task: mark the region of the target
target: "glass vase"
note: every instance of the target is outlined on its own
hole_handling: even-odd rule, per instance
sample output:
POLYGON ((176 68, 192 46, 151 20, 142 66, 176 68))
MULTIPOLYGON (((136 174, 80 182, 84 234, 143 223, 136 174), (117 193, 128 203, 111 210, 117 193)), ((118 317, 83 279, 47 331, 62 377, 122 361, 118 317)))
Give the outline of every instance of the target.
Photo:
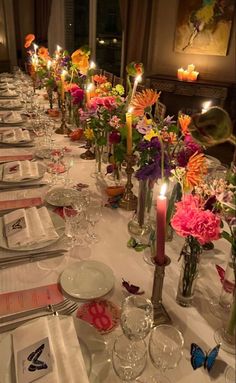
POLYGON ((177 295, 176 300, 178 304, 184 307, 188 307, 192 306, 195 290, 196 282, 198 274, 200 258, 202 251, 202 247, 196 239, 191 236, 186 238, 185 243, 182 249, 180 256, 182 259, 182 266, 180 274, 177 295))
POLYGON ((149 180, 140 180, 139 183, 138 201, 137 210, 134 215, 132 220, 128 224, 128 228, 129 232, 133 238, 140 243, 148 242, 151 229, 150 213, 152 205, 153 185, 149 180))

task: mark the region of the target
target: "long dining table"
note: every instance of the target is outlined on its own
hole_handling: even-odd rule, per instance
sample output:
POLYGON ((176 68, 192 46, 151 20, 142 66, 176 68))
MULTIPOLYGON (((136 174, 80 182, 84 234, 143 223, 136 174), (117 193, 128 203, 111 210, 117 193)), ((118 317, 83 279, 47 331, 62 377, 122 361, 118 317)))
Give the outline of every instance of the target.
MULTIPOLYGON (((144 290, 144 296, 150 299, 152 292, 154 272, 154 267, 144 261, 144 253, 147 254, 151 250, 147 249, 143 252, 138 252, 126 245, 130 237, 127 226, 132 217, 133 213, 119 208, 112 208, 104 205, 107 197, 104 191, 107 180, 106 176, 102 179, 91 176, 95 168, 95 160, 84 160, 80 156, 85 149, 81 147, 82 141, 73 142, 63 135, 54 134, 53 138, 55 147, 68 147, 72 150, 66 156, 73 156, 73 165, 69 173, 69 178, 76 184, 82 183, 88 185, 88 190, 103 202, 102 216, 95 228, 99 239, 97 243, 82 247, 77 246, 59 257, 21 265, 0 270, 0 294, 8 293, 50 285, 59 282, 61 273, 70 265, 78 263, 84 260, 94 260, 102 262, 111 268, 115 277, 115 283, 113 289, 103 298, 111 301, 119 307, 127 294, 122 284, 123 280, 128 281, 144 290)), ((235 357, 221 349, 214 367, 210 374, 203 367, 193 371, 190 361, 190 349, 191 343, 196 343, 207 352, 215 346, 214 333, 217 328, 222 327, 222 321, 214 315, 210 309, 210 300, 219 298, 222 286, 215 265, 219 265, 225 268, 230 254, 230 247, 228 242, 223 239, 216 241, 212 250, 204 251, 201 257, 200 268, 193 306, 187 308, 179 306, 176 302, 176 295, 181 264, 178 260, 184 239, 174 234, 172 241, 166 243, 166 253, 171 259, 170 265, 166 267, 163 290, 163 303, 175 326, 182 332, 184 339, 184 351, 183 356, 179 364, 175 369, 166 371, 166 375, 175 383, 205 383, 210 382, 221 383, 225 382, 224 372, 227 366, 235 367, 235 357)), ((93 382, 100 383, 113 383, 121 381, 114 373, 111 361, 109 367, 93 382)), ((27 195, 44 198, 51 186, 44 186, 26 190, 27 195)), ((109 349, 117 334, 122 333, 119 327, 107 335, 103 335, 109 349)), ((149 360, 144 375, 148 376, 149 371, 155 371, 149 360)), ((36 149, 33 147, 28 149, 34 155, 36 149)), ((3 195, 4 191, 0 191, 0 200, 4 199, 3 195)), ((137 193, 137 184, 134 179, 135 185, 134 189, 137 193)), ((1 333, 1 339, 6 335, 1 333)), ((85 302, 78 301, 80 305, 85 302)), ((77 301, 75 297, 70 299, 77 301)), ((3 383, 0 375, 0 382, 3 383)), ((153 201, 155 205, 155 195, 153 201)))

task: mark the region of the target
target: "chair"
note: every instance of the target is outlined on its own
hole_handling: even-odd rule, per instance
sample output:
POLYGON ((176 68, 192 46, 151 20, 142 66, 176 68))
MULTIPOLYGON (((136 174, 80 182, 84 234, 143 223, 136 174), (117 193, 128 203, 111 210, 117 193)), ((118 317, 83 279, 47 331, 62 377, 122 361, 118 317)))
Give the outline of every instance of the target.
POLYGON ((115 75, 114 74, 113 81, 113 87, 114 87, 119 84, 122 85, 124 84, 124 82, 123 78, 119 77, 115 75))
POLYGON ((163 119, 165 118, 166 110, 166 106, 158 100, 157 100, 155 108, 154 117, 159 119, 163 119))
POLYGON ((113 83, 113 74, 104 70, 103 73, 104 77, 105 75, 108 81, 109 82, 113 83))
POLYGON ((93 71, 94 75, 102 75, 102 71, 103 73, 102 69, 94 69, 93 71))

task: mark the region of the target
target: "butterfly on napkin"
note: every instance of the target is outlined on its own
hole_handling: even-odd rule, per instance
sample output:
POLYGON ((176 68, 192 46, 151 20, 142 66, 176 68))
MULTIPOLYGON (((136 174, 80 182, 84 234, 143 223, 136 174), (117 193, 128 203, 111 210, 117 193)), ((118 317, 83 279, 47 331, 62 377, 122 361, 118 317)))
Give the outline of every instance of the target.
POLYGON ((216 264, 216 268, 220 278, 220 280, 223 286, 223 289, 228 293, 233 293, 235 286, 235 284, 226 279, 225 278, 225 271, 221 266, 217 265, 216 264))
POLYGON ((122 278, 123 283, 122 281, 123 288, 124 286, 126 290, 130 293, 136 295, 140 295, 144 294, 144 291, 140 291, 139 292, 140 288, 139 286, 134 286, 136 285, 131 284, 123 279, 122 278))
POLYGON ((220 347, 220 344, 219 344, 206 354, 197 344, 193 343, 191 345, 191 364, 194 370, 203 366, 209 372, 212 368, 218 355, 220 347))
POLYGON ((32 362, 31 363, 28 368, 29 371, 32 372, 37 371, 35 370, 47 369, 48 367, 46 363, 38 359, 42 353, 44 349, 45 345, 43 344, 42 344, 34 351, 28 356, 27 360, 32 362))

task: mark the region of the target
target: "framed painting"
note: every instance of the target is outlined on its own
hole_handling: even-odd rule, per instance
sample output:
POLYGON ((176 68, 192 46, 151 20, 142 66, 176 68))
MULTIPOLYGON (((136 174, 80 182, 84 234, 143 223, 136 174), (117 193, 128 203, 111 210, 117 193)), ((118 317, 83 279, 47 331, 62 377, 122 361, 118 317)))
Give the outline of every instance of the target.
POLYGON ((228 47, 235 9, 235 0, 179 0, 179 3, 175 36, 174 50, 179 53, 196 54, 213 55, 226 56, 227 54, 228 47))

